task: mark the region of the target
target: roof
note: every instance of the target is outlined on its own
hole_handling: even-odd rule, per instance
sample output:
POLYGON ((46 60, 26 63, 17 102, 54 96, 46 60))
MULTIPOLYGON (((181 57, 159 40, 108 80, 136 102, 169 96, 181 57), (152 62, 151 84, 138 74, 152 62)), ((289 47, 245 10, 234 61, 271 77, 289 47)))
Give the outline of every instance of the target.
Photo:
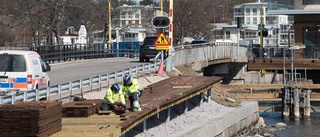
POLYGON ((303 14, 301 15, 306 14, 320 14, 320 10, 271 10, 267 11, 267 14, 270 15, 292 15, 303 14))
POLYGON ((0 50, 0 54, 5 53, 13 54, 26 55, 30 53, 37 53, 33 51, 19 50, 0 50))

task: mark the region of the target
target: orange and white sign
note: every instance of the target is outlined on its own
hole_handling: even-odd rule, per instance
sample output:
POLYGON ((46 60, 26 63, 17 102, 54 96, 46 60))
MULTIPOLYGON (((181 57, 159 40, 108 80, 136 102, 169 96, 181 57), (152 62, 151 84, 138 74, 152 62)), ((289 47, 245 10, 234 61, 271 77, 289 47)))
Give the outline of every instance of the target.
POLYGON ((158 36, 158 37, 155 42, 154 45, 156 46, 156 50, 168 50, 170 45, 171 45, 166 37, 162 31, 158 36))

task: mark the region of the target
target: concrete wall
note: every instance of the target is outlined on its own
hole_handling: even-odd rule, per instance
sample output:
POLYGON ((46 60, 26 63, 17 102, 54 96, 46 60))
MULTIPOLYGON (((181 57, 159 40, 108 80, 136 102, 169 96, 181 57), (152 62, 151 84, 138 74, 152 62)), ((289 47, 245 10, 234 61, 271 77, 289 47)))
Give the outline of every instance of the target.
POLYGON ((187 64, 194 64, 198 65, 197 68, 202 68, 207 66, 211 64, 229 62, 247 62, 247 59, 246 54, 247 48, 245 47, 239 47, 239 49, 236 45, 228 43, 230 44, 213 45, 213 44, 207 46, 197 47, 194 46, 189 48, 185 48, 180 50, 176 50, 175 54, 173 58, 173 65, 175 66, 187 64))
POLYGON ((241 131, 244 129, 249 127, 257 122, 259 118, 258 109, 258 102, 254 101, 250 102, 242 102, 240 107, 230 113, 223 115, 222 114, 220 118, 213 120, 215 121, 209 121, 206 125, 201 128, 196 129, 186 133, 186 134, 182 136, 187 137, 228 137, 236 135, 241 131))

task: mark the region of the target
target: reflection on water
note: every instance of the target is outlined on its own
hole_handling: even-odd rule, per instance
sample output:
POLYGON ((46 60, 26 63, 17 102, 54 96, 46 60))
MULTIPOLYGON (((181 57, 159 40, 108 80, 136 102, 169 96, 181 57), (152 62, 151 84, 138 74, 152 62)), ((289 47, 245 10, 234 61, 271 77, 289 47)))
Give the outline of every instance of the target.
POLYGON ((288 128, 284 129, 284 130, 272 132, 272 134, 274 134, 278 137, 320 137, 320 113, 311 113, 310 116, 311 114, 310 118, 306 118, 294 119, 282 118, 282 113, 280 112, 266 112, 259 115, 262 117, 263 117, 266 125, 270 125, 275 124, 281 122, 286 123, 288 126, 288 128))

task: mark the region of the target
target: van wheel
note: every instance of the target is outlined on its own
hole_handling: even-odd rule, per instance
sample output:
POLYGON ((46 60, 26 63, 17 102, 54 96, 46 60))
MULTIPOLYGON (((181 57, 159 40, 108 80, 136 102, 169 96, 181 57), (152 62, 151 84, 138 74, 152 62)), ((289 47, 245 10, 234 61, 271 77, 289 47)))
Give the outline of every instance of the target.
POLYGON ((144 58, 143 57, 139 57, 139 62, 144 62, 144 58))

